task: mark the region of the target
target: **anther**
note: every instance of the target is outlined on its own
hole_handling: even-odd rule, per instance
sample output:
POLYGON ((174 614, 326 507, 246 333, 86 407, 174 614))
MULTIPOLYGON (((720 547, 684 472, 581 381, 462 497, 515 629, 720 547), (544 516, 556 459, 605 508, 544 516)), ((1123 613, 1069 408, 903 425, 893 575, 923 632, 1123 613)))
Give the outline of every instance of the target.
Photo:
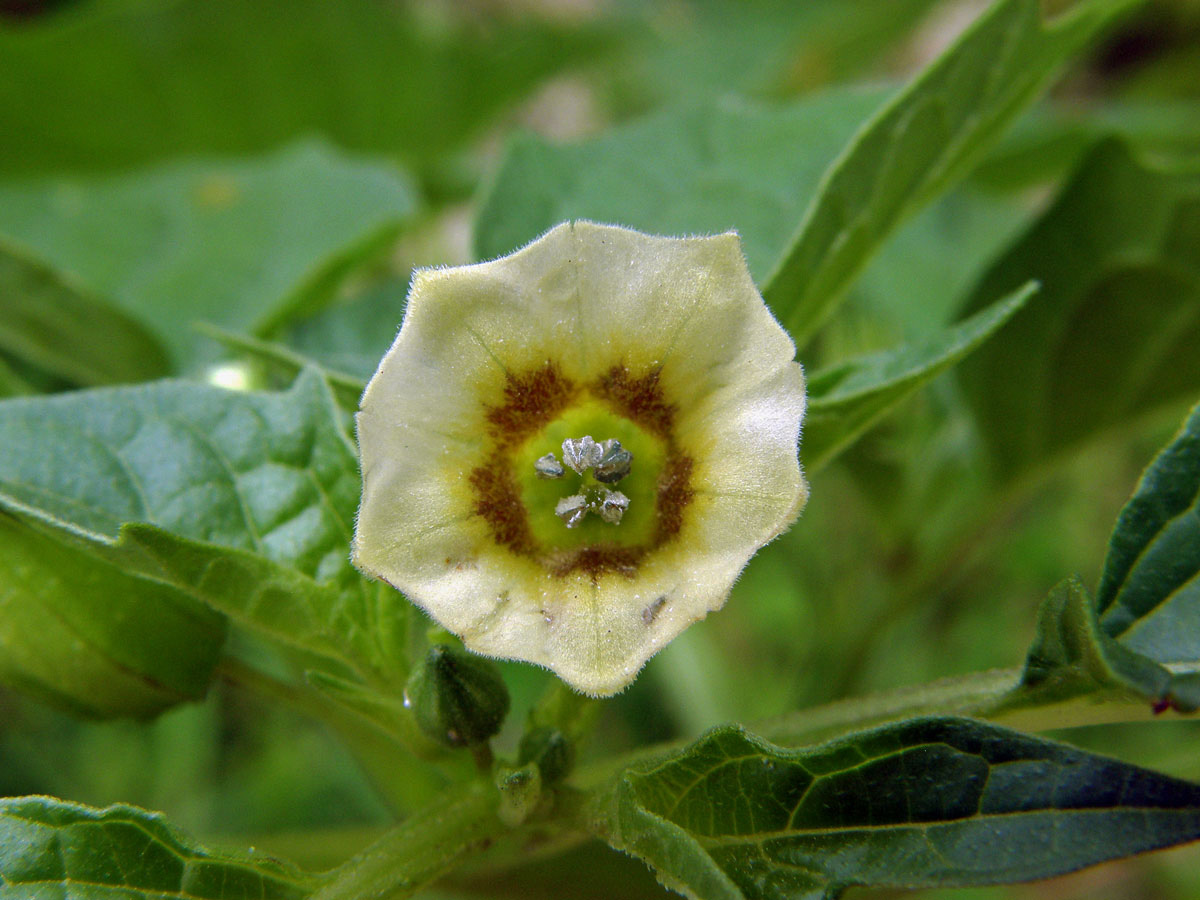
POLYGON ((603 455, 603 450, 590 435, 577 439, 567 439, 562 443, 563 462, 577 473, 582 475, 599 463, 603 455))
POLYGON ((613 484, 621 480, 630 473, 633 456, 631 452, 623 448, 617 439, 607 439, 600 444, 601 456, 598 462, 593 467, 594 476, 597 481, 607 484, 613 484))
POLYGON ((555 509, 555 514, 565 523, 567 528, 573 528, 579 525, 585 518, 590 508, 588 500, 583 495, 577 494, 559 500, 555 509))
POLYGON ((625 494, 597 485, 587 486, 587 475, 590 471, 593 478, 602 485, 615 484, 630 473, 633 456, 617 439, 608 439, 598 443, 589 435, 580 438, 564 440, 562 444, 563 459, 561 464, 552 452, 534 461, 536 476, 545 479, 558 479, 565 475, 564 465, 585 478, 582 492, 562 498, 556 505, 555 513, 570 529, 581 524, 589 513, 594 513, 609 524, 619 524, 631 501, 625 494))
POLYGON ((565 473, 564 467, 551 452, 535 461, 534 468, 536 473, 539 478, 548 479, 555 479, 562 478, 565 473))
POLYGON ((592 507, 602 519, 611 524, 619 524, 630 503, 629 497, 618 491, 609 491, 601 488, 602 493, 598 503, 592 507))

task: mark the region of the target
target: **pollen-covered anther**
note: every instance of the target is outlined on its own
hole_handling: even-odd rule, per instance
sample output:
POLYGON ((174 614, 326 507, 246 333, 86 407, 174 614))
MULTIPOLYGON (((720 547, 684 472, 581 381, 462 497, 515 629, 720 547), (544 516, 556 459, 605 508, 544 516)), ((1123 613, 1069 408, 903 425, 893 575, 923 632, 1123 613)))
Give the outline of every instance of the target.
POLYGON ((599 463, 603 456, 603 448, 590 436, 585 436, 581 438, 564 440, 562 445, 563 459, 565 464, 578 474, 583 475, 599 463))
POLYGON ((540 478, 549 480, 562 478, 565 473, 564 467, 552 453, 548 453, 535 461, 534 468, 537 475, 540 478))
POLYGON ((619 524, 630 503, 629 497, 618 491, 609 491, 605 489, 600 489, 601 496, 595 509, 598 515, 605 521, 611 524, 619 524))
POLYGON ((630 498, 618 491, 611 491, 604 487, 601 487, 560 499, 556 505, 555 514, 570 528, 576 527, 583 522, 589 512, 597 515, 604 521, 610 524, 619 524, 630 503, 630 498))
POLYGON ((581 494, 577 494, 560 499, 556 505, 555 514, 570 528, 578 526, 585 518, 591 507, 587 498, 581 494))
POLYGON ((631 452, 623 448, 617 439, 607 439, 600 444, 601 452, 601 459, 593 466, 593 475, 597 481, 607 484, 614 484, 622 479, 630 473, 633 457, 631 452))

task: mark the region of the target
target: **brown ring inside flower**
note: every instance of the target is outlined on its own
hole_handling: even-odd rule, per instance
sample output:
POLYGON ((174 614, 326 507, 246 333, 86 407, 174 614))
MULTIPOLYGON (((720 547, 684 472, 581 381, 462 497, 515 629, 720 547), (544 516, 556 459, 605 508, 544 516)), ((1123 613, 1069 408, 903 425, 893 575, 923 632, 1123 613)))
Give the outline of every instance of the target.
POLYGON ((690 484, 693 462, 676 444, 673 429, 677 408, 663 396, 658 368, 636 375, 620 364, 592 382, 580 385, 565 377, 555 364, 548 362, 540 368, 506 377, 503 403, 487 408, 489 448, 483 463, 471 472, 469 480, 475 492, 475 510, 488 524, 494 539, 514 553, 537 560, 558 577, 582 571, 594 580, 609 572, 632 576, 646 554, 674 537, 682 528, 684 511, 693 498, 690 484), (546 547, 535 537, 514 471, 513 450, 583 399, 594 399, 659 439, 667 450, 656 484, 653 536, 644 544, 632 546, 601 542, 565 550, 546 547))

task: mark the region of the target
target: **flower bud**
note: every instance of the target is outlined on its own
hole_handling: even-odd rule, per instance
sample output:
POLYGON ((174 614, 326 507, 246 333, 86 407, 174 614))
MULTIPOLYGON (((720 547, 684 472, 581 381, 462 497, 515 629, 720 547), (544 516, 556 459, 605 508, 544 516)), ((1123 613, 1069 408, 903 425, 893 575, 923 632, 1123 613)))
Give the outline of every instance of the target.
POLYGON ((405 701, 412 709, 421 730, 434 741, 450 747, 474 746, 487 740, 498 732, 509 709, 510 700, 507 688, 495 664, 486 659, 443 644, 431 646, 426 656, 414 670, 406 686, 405 701))
POLYGON ((542 796, 541 791, 542 777, 536 765, 525 765, 519 768, 501 767, 497 772, 495 783, 500 796, 500 801, 497 811, 499 818, 510 827, 517 827, 525 821, 536 808, 542 796))
POLYGON ((575 751, 573 745, 563 732, 556 728, 548 727, 537 727, 526 733, 521 740, 518 752, 519 765, 535 764, 540 772, 542 781, 547 784, 553 784, 567 775, 573 766, 575 751))

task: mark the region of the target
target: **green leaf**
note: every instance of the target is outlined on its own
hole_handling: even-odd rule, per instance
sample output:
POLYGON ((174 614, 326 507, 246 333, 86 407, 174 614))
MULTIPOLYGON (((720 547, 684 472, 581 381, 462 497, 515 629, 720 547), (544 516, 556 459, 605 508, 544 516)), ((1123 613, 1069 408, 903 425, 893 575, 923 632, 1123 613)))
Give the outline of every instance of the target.
POLYGON ((732 726, 716 730, 681 752, 626 770, 600 810, 597 827, 608 842, 649 862, 667 887, 707 900, 835 898, 848 886, 943 887, 993 884, 1049 877, 1105 861, 1200 838, 1200 786, 1015 731, 969 719, 929 718, 895 723, 811 749, 787 750, 732 726))
POLYGON ((809 402, 804 425, 803 452, 806 469, 811 473, 817 471, 848 446, 885 413, 935 377, 961 360, 994 335, 1028 300, 1036 290, 1036 285, 1029 284, 967 320, 921 343, 847 361, 815 373, 808 381, 809 402))
POLYGON ((224 642, 226 620, 179 589, 128 573, 74 546, 66 545, 0 511, 0 679, 78 715, 101 718, 124 716, 148 718, 181 701, 201 699, 205 695, 224 642))
POLYGON ((167 824, 160 815, 122 804, 97 809, 44 797, 0 798, 0 894, 9 899, 40 897, 137 900, 241 900, 250 896, 262 900, 298 900, 309 895, 319 882, 294 867, 263 855, 219 853, 203 848, 167 824))
POLYGON ((1101 629, 1125 645, 1163 663, 1200 664, 1200 406, 1193 409, 1179 434, 1156 458, 1143 475, 1137 489, 1120 514, 1110 542, 1097 597, 1101 629))
POLYGON ((0 350, 78 386, 150 380, 167 374, 168 364, 162 344, 138 323, 100 299, 72 286, 53 270, 0 243, 0 350))
POLYGON ((291 324, 275 341, 268 341, 206 325, 199 327, 199 331, 255 365, 272 378, 288 383, 307 366, 319 367, 345 409, 356 411, 365 386, 394 340, 403 316, 408 288, 408 277, 387 274, 357 284, 352 296, 291 324))
POLYGON ((324 672, 312 670, 305 673, 308 684, 340 708, 362 719, 388 736, 399 740, 402 746, 423 758, 432 759, 442 754, 442 749, 427 738, 417 727, 413 717, 404 705, 404 701, 393 695, 385 694, 359 683, 324 672))
POLYGON ((849 138, 857 124, 879 105, 883 92, 842 89, 786 106, 762 106, 730 101, 703 104, 665 112, 577 145, 560 146, 530 134, 512 142, 475 223, 475 252, 480 259, 502 256, 533 239, 560 221, 581 218, 621 224, 651 233, 674 235, 739 231, 751 273, 760 281, 783 248, 828 163, 849 138))
POLYGON ((403 714, 403 701, 395 697, 385 696, 365 689, 361 684, 321 671, 308 671, 305 679, 320 692, 338 704, 364 718, 391 734, 403 733, 407 728, 406 722, 411 721, 403 714))
POLYGON ((1007 329, 964 364, 960 374, 1000 479, 1009 480, 1108 430, 1127 426, 1165 406, 1196 397, 1200 384, 1200 242, 1200 172, 1165 171, 1144 167, 1117 141, 1098 144, 1054 204, 983 279, 965 307, 974 312, 998 294, 1036 277, 1043 284, 1040 299, 1018 315, 1007 329))
POLYGON ((347 148, 397 157, 411 164, 438 162, 469 137, 482 132, 502 109, 560 68, 588 61, 612 42, 597 29, 554 27, 531 17, 486 16, 478 10, 458 15, 452 6, 432 13, 415 4, 356 2, 331 4, 323 0, 178 0, 168 3, 85 3, 0 31, 0 108, 5 110, 5 127, 0 133, 0 157, 8 173, 124 169, 184 154, 240 154, 261 152, 302 136, 323 133, 347 148))
POLYGON ((360 488, 356 456, 326 383, 309 371, 285 393, 238 393, 198 384, 165 381, 137 387, 101 389, 47 398, 20 398, 0 403, 0 506, 57 539, 127 571, 176 588, 287 644, 347 663, 363 675, 390 681, 404 666, 388 640, 401 595, 369 585, 348 563, 348 549, 360 488))
POLYGON ((1177 676, 1154 660, 1129 648, 1106 633, 1101 627, 1093 601, 1078 579, 1068 579, 1054 588, 1040 607, 1035 639, 1027 658, 1020 685, 990 710, 989 714, 1065 701, 1105 692, 1139 696, 1152 704, 1167 703, 1182 711, 1194 711, 1200 704, 1195 678, 1187 673, 1177 676))
POLYGON ((834 309, 876 248, 905 219, 964 174, 1013 119, 1034 100, 1056 70, 1132 3, 1128 0, 1084 0, 1049 24, 1043 19, 1041 0, 1000 0, 960 38, 862 128, 827 173, 792 242, 765 281, 763 295, 802 346, 834 309))
POLYGON ((301 143, 259 160, 193 160, 126 175, 83 178, 59 177, 0 184, 0 233, 95 293, 107 298, 166 342, 177 367, 196 364, 198 353, 192 323, 202 319, 235 330, 264 334, 294 316, 311 311, 329 300, 338 280, 351 267, 389 243, 415 204, 407 178, 389 164, 347 157, 320 143, 301 143))

